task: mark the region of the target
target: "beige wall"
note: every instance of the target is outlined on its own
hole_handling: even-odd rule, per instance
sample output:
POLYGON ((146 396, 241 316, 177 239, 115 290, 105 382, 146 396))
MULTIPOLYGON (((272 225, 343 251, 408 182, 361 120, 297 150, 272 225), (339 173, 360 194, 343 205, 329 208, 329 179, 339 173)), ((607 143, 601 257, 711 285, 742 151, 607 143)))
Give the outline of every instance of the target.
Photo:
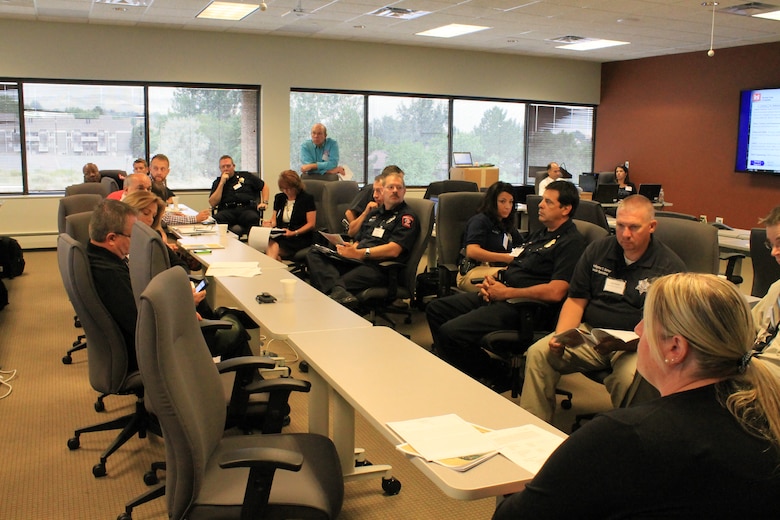
MULTIPOLYGON (((594 104, 600 101, 600 64, 580 61, 365 43, 162 29, 140 29, 127 27, 0 20, 0 48, 2 52, 2 77, 14 78, 254 84, 262 86, 261 129, 261 170, 275 189, 275 176, 267 173, 281 171, 289 166, 289 89, 295 87, 435 94, 594 104)), ((16 235, 24 247, 53 247, 55 240, 58 197, 5 197, 6 202, 0 211, 0 234, 16 235), (43 240, 31 237, 49 233, 43 240)), ((204 197, 194 194, 191 202, 197 207, 204 207, 204 197)))

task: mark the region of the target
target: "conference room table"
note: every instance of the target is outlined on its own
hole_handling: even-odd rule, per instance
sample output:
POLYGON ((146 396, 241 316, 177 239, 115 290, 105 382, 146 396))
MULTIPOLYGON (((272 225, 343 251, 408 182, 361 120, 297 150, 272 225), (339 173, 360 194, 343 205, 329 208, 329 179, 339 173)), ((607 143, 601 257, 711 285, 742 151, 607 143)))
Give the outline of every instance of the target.
MULTIPOLYGON (((340 457, 345 475, 359 475, 361 468, 354 468, 354 414, 356 410, 394 446, 403 442, 389 426, 388 422, 425 418, 454 413, 468 422, 492 429, 501 429, 532 424, 565 439, 563 433, 448 364, 390 328, 373 327, 353 330, 290 334, 289 340, 310 365, 309 376, 312 382, 309 415, 310 431, 327 435, 329 428, 329 396, 333 402, 333 439, 340 457)), ((465 472, 459 472, 416 457, 410 457, 412 463, 450 497, 463 500, 497 497, 522 490, 534 474, 502 456, 497 455, 465 472)))

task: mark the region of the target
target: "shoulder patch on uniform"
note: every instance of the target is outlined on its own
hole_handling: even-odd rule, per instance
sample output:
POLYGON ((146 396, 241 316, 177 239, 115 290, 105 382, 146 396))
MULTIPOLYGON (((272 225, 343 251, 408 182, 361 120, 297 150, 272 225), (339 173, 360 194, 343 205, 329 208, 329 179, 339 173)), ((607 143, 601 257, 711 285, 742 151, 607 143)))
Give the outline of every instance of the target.
POLYGON ((414 223, 414 216, 407 214, 402 216, 402 226, 408 229, 412 227, 414 223))

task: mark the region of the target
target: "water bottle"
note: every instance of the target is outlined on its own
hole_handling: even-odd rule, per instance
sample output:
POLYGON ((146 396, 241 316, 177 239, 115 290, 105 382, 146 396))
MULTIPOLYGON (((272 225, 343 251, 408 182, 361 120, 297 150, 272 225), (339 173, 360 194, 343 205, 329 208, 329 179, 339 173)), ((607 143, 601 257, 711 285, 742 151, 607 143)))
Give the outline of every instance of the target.
POLYGON ((664 192, 662 187, 659 192, 658 201, 660 204, 664 204, 664 192))

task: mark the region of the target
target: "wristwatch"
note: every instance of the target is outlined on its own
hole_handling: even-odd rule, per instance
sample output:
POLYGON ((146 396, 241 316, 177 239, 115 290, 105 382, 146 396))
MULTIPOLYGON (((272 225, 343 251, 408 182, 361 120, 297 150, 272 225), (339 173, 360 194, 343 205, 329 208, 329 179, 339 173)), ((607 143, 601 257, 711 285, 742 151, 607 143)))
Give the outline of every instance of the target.
POLYGON ((370 248, 366 248, 364 253, 364 257, 368 258, 369 256, 370 258, 370 248))

